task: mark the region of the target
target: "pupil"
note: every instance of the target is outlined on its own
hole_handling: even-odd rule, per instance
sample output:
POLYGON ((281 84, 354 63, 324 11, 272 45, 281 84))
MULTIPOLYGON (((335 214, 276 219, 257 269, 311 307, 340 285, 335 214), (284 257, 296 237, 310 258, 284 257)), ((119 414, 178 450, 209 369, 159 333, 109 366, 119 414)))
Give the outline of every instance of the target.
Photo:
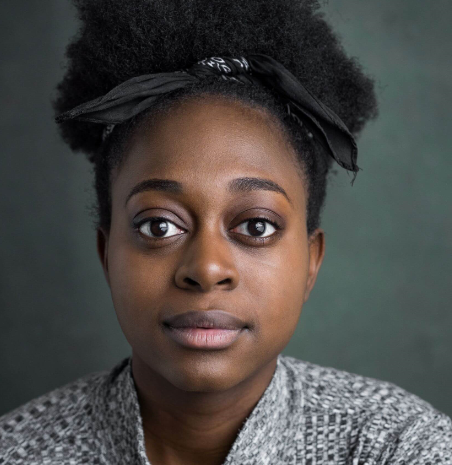
POLYGON ((263 221, 259 220, 250 220, 248 228, 248 230, 252 235, 253 233, 253 228, 258 234, 262 234, 265 230, 265 224, 263 221))
POLYGON ((168 228, 167 222, 165 221, 157 220, 159 221, 153 221, 151 222, 151 226, 150 228, 153 235, 158 236, 159 236, 159 234, 163 232, 162 236, 163 235, 167 232, 168 228), (157 225, 156 227, 154 226, 157 225))

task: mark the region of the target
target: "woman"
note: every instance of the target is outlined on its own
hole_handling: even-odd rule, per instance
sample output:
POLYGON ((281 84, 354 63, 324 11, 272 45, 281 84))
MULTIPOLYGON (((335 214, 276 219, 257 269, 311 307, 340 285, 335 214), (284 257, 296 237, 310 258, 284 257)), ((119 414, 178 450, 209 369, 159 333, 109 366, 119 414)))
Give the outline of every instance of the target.
POLYGON ((63 137, 73 150, 83 151, 94 165, 98 210, 97 248, 120 325, 132 349, 132 356, 118 363, 111 371, 90 374, 24 405, 0 418, 0 463, 9 464, 324 464, 402 464, 452 463, 452 424, 450 418, 422 399, 392 384, 281 355, 295 330, 303 306, 313 288, 325 253, 325 236, 320 224, 328 171, 334 162, 355 175, 359 171, 355 138, 377 111, 372 79, 366 77, 357 62, 348 58, 313 0, 282 0, 274 1, 190 0, 185 2, 144 0, 75 0, 83 27, 68 48, 69 68, 60 86, 55 106, 63 137))

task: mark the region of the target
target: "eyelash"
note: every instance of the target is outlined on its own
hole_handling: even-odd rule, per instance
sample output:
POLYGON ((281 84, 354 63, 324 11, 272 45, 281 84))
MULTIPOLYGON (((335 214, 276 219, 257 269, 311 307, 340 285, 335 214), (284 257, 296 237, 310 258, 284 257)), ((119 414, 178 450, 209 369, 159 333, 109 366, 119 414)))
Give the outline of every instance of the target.
MULTIPOLYGON (((274 221, 267 217, 263 216, 249 218, 239 223, 236 227, 253 220, 262 220, 269 223, 277 230, 272 235, 265 237, 259 237, 249 236, 240 234, 255 242, 260 242, 263 244, 275 238, 278 234, 282 227, 280 224, 274 221)), ((162 221, 171 223, 175 225, 175 223, 168 219, 164 217, 150 217, 133 224, 133 228, 140 237, 144 235, 146 240, 156 241, 161 240, 168 239, 175 236, 155 238, 145 235, 139 231, 142 225, 149 222, 158 221, 162 221)), ((184 228, 180 228, 176 225, 180 229, 184 228)))

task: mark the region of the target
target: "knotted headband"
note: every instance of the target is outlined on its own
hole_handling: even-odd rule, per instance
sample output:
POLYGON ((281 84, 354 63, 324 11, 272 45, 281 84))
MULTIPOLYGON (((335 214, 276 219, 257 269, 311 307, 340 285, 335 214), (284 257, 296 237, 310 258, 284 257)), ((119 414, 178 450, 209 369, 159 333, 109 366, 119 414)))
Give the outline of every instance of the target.
POLYGON ((150 74, 134 77, 115 87, 105 95, 78 106, 56 117, 58 123, 69 120, 77 120, 103 124, 107 126, 104 136, 108 134, 116 124, 122 123, 151 107, 159 96, 184 88, 206 77, 217 75, 224 79, 237 81, 245 84, 260 85, 274 90, 286 106, 287 112, 301 125, 306 127, 310 136, 315 138, 331 155, 341 167, 354 172, 352 185, 360 168, 356 165, 357 153, 356 141, 342 120, 328 107, 320 101, 298 81, 296 77, 280 63, 269 56, 262 54, 252 54, 245 57, 212 57, 203 59, 190 67, 179 71, 150 74))

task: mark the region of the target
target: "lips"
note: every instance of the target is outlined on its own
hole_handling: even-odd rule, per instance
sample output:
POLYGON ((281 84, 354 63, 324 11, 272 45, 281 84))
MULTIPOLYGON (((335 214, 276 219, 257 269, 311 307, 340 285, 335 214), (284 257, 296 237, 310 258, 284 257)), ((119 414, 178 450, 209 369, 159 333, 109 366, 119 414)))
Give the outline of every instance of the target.
POLYGON ((163 325, 175 328, 194 328, 217 329, 234 330, 246 328, 246 323, 232 314, 222 310, 215 310, 201 311, 194 310, 171 316, 163 321, 163 325))

